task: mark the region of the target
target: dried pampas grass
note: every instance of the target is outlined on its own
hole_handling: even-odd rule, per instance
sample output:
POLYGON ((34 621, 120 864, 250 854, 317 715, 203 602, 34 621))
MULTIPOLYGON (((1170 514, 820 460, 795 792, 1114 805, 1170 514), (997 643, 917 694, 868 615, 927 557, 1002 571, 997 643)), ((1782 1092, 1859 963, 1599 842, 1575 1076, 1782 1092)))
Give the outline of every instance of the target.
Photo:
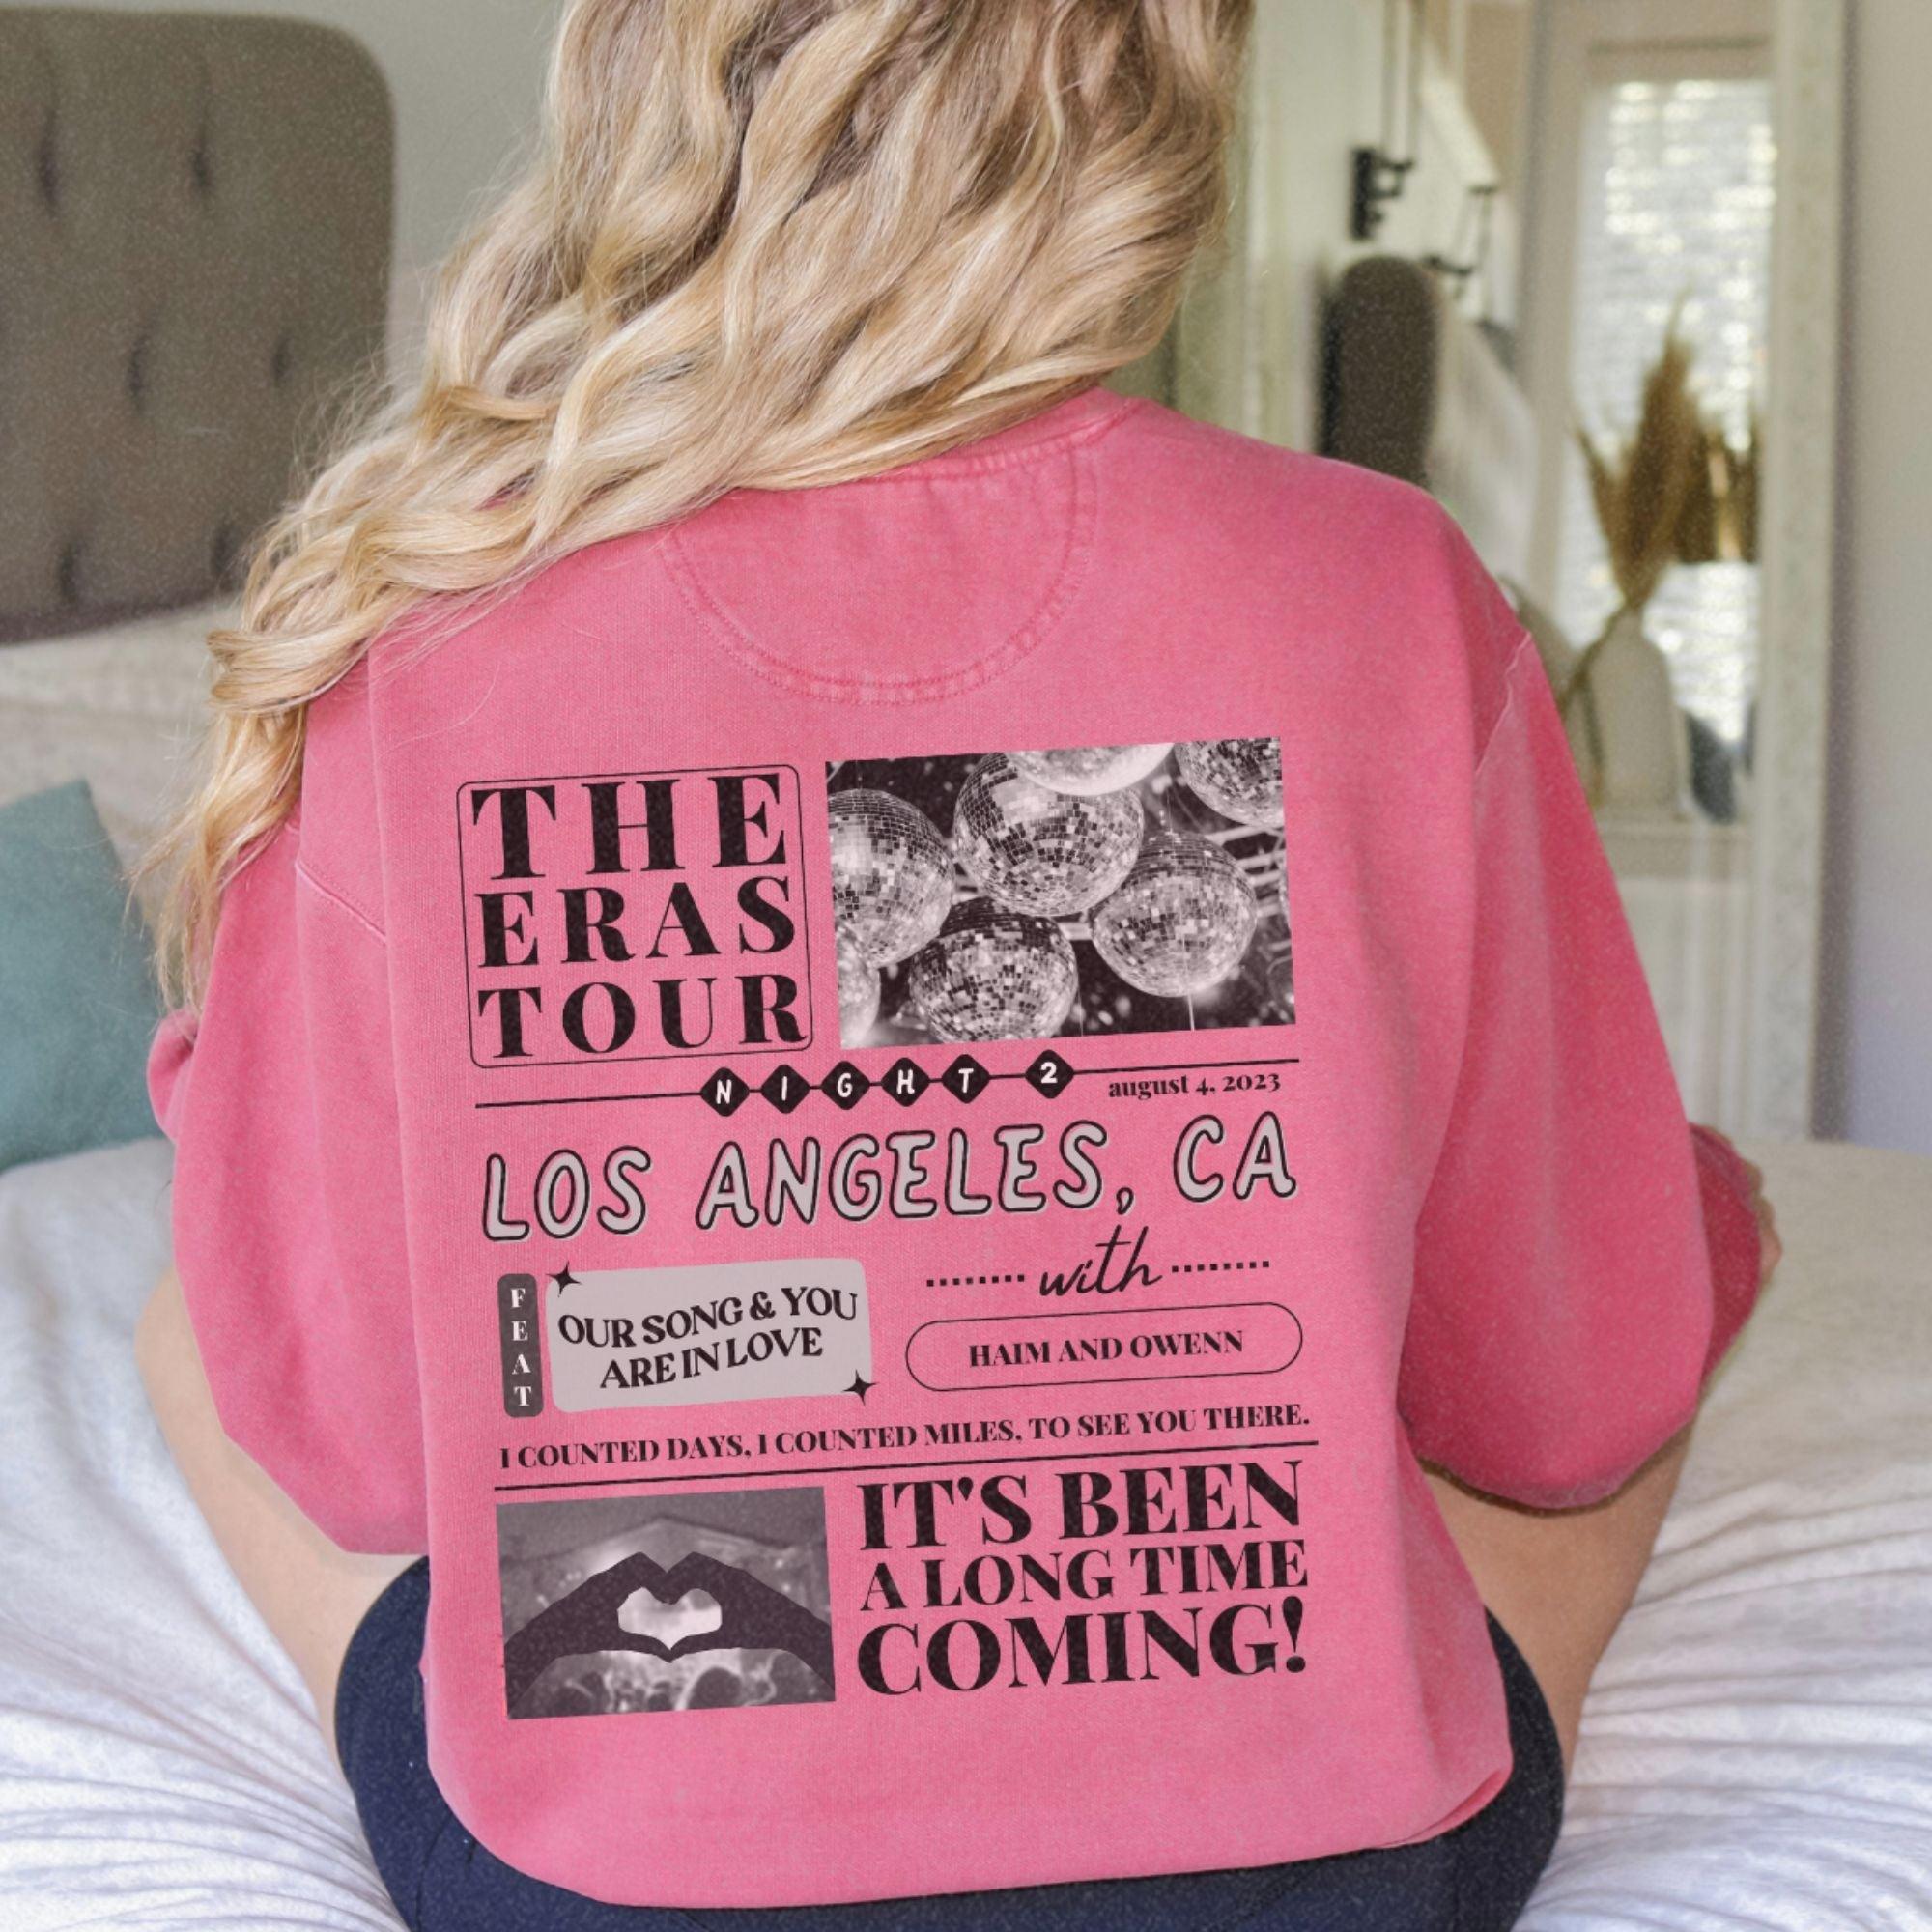
POLYGON ((1677 314, 1673 314, 1662 352, 1645 380, 1636 432, 1624 445, 1605 448, 1580 429, 1577 438, 1587 468, 1596 512, 1607 547, 1612 573, 1625 610, 1640 610, 1649 602, 1667 568, 1678 559, 1678 539, 1708 466, 1704 424, 1690 384, 1693 354, 1679 332, 1677 314))
POLYGON ((1756 560, 1761 451, 1760 424, 1754 412, 1746 443, 1733 445, 1720 419, 1706 411, 1692 388, 1693 352, 1681 333, 1682 302, 1671 316, 1661 354, 1645 379, 1636 430, 1623 444, 1603 445, 1582 429, 1577 432, 1623 609, 1643 609, 1670 565, 1756 560))
POLYGON ((1732 444, 1721 422, 1704 410, 1692 387, 1694 353, 1681 332, 1682 299, 1669 318, 1661 353, 1645 378, 1636 427, 1626 442, 1603 444, 1580 427, 1577 432, 1620 602, 1596 639, 1584 649, 1558 696, 1565 719, 1579 705, 1593 768, 1601 769, 1604 751, 1591 678, 1604 646, 1623 618, 1643 611, 1671 565, 1756 560, 1761 448, 1759 421, 1754 412, 1747 440, 1742 447, 1732 444))

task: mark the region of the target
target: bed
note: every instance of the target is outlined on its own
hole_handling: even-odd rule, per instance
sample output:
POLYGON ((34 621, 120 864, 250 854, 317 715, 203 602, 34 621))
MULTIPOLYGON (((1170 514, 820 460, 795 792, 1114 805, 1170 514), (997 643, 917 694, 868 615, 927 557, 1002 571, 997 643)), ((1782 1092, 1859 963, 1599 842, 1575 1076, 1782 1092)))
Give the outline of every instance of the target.
MULTIPOLYGON (((314 395, 364 358, 382 321, 389 202, 387 102, 354 43, 298 22, 13 8, 0 14, 0 118, 31 165, 0 173, 0 247, 28 267, 0 337, 0 799, 84 777, 124 855, 137 850, 173 789, 202 694, 205 633, 225 611, 239 538, 280 496, 314 395)), ((1525 1922, 1531 1932, 1737 1932, 1932 1928, 1932 1163, 1809 1145, 1762 1150, 1791 1237, 1787 1270, 1716 1388, 1655 1564, 1592 1696, 1563 1844, 1525 1922)), ((167 1255, 168 1149, 152 1139, 0 1171, 0 1411, 7 1419, 0 1548, 0 1925, 7 1932, 304 1927, 394 1932, 389 1910, 295 1675, 227 1572, 160 1445, 131 1366, 134 1315, 167 1255)))

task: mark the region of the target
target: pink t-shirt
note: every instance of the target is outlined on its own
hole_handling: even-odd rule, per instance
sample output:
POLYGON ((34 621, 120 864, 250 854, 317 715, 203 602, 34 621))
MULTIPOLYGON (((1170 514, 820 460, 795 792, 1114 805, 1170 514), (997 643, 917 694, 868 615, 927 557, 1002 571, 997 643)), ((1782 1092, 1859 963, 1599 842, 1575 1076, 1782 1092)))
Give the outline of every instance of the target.
POLYGON ((300 810, 232 886, 199 1029, 164 1028, 152 1067, 158 1113, 176 1139, 178 1266, 226 1429, 341 1544, 432 1554, 426 1690, 431 1766, 465 1825, 515 1867, 615 1902, 763 1906, 1257 1864, 1432 1836, 1482 1806, 1511 1767, 1497 1673, 1476 1594, 1434 1510, 1417 1458, 1528 1504, 1572 1504, 1608 1492, 1691 1415, 1707 1359, 1743 1312, 1716 1317, 1695 1160, 1640 971, 1535 650, 1444 514, 1418 492, 1092 391, 975 446, 856 485, 728 498, 677 526, 578 554, 432 645, 409 626, 314 706, 300 810))

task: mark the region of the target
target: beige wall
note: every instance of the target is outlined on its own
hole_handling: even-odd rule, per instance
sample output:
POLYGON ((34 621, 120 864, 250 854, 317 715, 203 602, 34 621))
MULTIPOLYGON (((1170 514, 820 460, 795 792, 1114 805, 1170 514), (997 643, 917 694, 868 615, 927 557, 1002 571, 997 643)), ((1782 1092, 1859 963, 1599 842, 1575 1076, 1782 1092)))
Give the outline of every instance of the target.
POLYGON ((1840 506, 1839 618, 1832 749, 1821 1126, 1856 1141, 1932 1153, 1932 250, 1926 243, 1925 197, 1932 157, 1924 93, 1932 69, 1932 6, 1925 0, 1853 0, 1843 486, 1840 506))
POLYGON ((1532 12, 1519 0, 1478 0, 1466 10, 1463 72, 1470 112, 1496 163, 1498 176, 1510 192, 1520 196, 1522 147, 1527 126, 1527 92, 1532 45, 1532 12))

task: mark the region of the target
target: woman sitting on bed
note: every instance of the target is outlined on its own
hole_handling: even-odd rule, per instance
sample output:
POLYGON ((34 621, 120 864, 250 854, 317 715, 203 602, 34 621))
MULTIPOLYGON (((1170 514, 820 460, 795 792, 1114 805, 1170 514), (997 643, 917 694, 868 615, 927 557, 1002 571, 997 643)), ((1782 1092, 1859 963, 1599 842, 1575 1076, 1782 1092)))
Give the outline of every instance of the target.
POLYGON ((241 628, 221 635, 209 777, 177 832, 171 965, 184 997, 153 1054, 156 1106, 177 1144, 176 1261, 140 1339, 156 1410, 233 1567, 308 1678, 389 1890, 412 1926, 1506 1927, 1548 1857, 1584 1690, 1644 1568, 1704 1382, 1776 1253, 1752 1171, 1684 1121, 1629 936, 1532 645, 1448 520, 1409 489, 1202 427, 1097 385, 1158 342, 1218 211, 1247 0, 576 0, 555 57, 546 154, 449 270, 419 391, 332 466, 263 548, 241 628))

